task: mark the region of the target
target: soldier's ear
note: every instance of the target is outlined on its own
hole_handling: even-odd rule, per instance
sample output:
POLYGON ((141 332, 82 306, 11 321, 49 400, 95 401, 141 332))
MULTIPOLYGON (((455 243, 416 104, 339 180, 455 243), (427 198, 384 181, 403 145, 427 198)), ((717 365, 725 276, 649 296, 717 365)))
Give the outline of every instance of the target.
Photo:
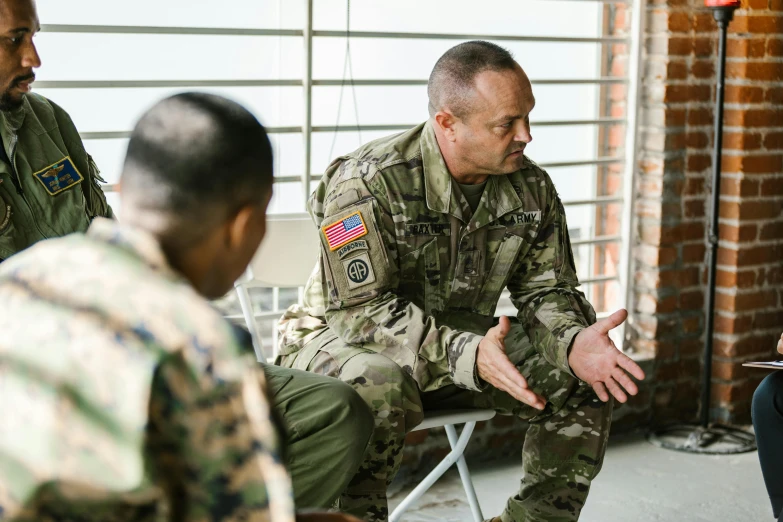
POLYGON ((434 121, 436 126, 439 127, 446 139, 453 142, 456 141, 456 132, 455 127, 457 122, 457 118, 452 113, 447 110, 441 110, 434 115, 434 121))

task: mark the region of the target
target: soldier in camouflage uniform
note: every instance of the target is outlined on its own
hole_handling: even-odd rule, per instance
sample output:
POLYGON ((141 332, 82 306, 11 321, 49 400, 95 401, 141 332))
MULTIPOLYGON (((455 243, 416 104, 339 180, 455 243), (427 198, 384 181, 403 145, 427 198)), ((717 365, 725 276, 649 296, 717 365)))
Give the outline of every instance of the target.
MULTIPOLYGON (((132 134, 123 174, 123 225, 98 217, 87 232, 38 243, 0 265, 0 463, 0 520, 25 522, 88 521, 240 520, 294 522, 294 492, 284 456, 284 443, 289 440, 294 468, 320 480, 300 497, 331 504, 358 467, 372 429, 372 419, 363 402, 350 387, 333 379, 259 365, 233 328, 205 299, 224 295, 247 266, 265 232, 265 213, 272 189, 272 151, 264 129, 250 113, 231 101, 205 94, 181 94, 163 101, 146 113, 132 134), (284 417, 291 432, 283 437, 274 417, 284 417), (305 453, 299 446, 317 447, 323 456, 305 453), (278 405, 271 405, 267 393, 275 395, 278 405)), ((315 522, 358 520, 342 515, 318 514, 296 520, 315 522)))
POLYGON ((291 307, 282 319, 279 364, 339 378, 355 387, 376 415, 376 429, 365 462, 339 501, 342 509, 378 522, 388 518, 385 491, 399 468, 406 433, 418 424, 426 411, 457 408, 489 408, 530 421, 523 449, 524 476, 519 493, 510 499, 499 521, 566 521, 577 520, 592 481, 600 469, 608 437, 612 404, 608 391, 621 402, 639 390, 625 371, 643 379, 641 369, 613 346, 606 333, 626 318, 623 310, 600 322, 578 286, 563 207, 549 176, 522 152, 531 139, 528 116, 534 103, 529 80, 507 51, 486 42, 467 42, 448 51, 434 68, 429 85, 431 120, 404 133, 375 141, 332 162, 310 200, 310 213, 321 232, 322 256, 307 286, 305 307, 291 307), (513 320, 493 317, 502 289, 508 288, 519 315, 513 320))
POLYGON ((92 157, 86 152, 80 136, 69 115, 55 103, 30 91, 35 78, 34 69, 42 65, 32 37, 41 29, 33 0, 0 0, 0 32, 3 36, 3 43, 0 47, 0 261, 43 239, 57 237, 74 232, 85 232, 94 217, 114 217, 99 183, 103 181, 92 157))

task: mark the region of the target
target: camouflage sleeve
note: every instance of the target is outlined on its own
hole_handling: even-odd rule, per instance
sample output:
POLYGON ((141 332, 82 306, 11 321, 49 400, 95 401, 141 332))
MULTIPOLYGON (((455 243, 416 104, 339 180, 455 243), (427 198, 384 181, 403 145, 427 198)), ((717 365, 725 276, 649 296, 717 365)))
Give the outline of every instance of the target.
POLYGON ((546 175, 549 196, 537 238, 525 257, 520 260, 508 284, 512 301, 518 310, 518 318, 524 326, 532 343, 547 361, 560 369, 572 374, 567 358, 569 348, 574 337, 585 327, 595 322, 595 312, 581 291, 577 290, 579 284, 569 237, 564 208, 550 180, 546 175))
POLYGON ((89 173, 89 185, 88 189, 89 193, 85 198, 91 218, 98 217, 103 217, 111 219, 115 218, 112 208, 108 203, 104 191, 99 184, 106 182, 101 176, 97 165, 91 155, 87 154, 89 173))
POLYGON ((323 293, 329 297, 324 316, 329 326, 342 340, 382 354, 394 361, 414 378, 422 391, 430 391, 452 383, 463 388, 480 391, 485 388, 478 378, 475 367, 477 348, 482 336, 467 332, 461 332, 439 324, 419 307, 396 294, 399 283, 399 267, 393 214, 380 176, 375 174, 373 165, 354 158, 331 166, 342 173, 323 193, 316 192, 311 199, 310 210, 321 231, 322 253, 323 293), (355 219, 358 214, 367 232, 355 240, 341 245, 340 239, 330 241, 331 227, 355 219))
POLYGON ((280 457, 275 432, 270 423, 270 409, 263 372, 259 365, 248 362, 237 366, 240 374, 230 378, 210 369, 197 376, 185 359, 188 355, 172 354, 164 360, 155 373, 149 404, 145 464, 154 481, 161 485, 169 502, 172 520, 231 520, 248 519, 293 521, 293 504, 290 481, 280 457))

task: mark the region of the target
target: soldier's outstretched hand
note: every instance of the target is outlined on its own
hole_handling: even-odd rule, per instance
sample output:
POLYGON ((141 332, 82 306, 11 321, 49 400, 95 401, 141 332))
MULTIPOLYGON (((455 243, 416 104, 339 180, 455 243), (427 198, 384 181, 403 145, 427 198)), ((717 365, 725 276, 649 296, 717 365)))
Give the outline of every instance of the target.
POLYGON ((623 323, 628 315, 626 310, 621 309, 580 332, 575 338, 568 359, 569 365, 576 376, 583 381, 591 385, 599 398, 605 402, 609 400, 608 390, 619 402, 623 403, 627 401, 627 394, 634 395, 638 394, 638 388, 629 375, 641 380, 645 377, 643 370, 632 360, 618 349, 608 335, 609 331, 623 323))
POLYGON ((529 388, 526 380, 506 355, 504 339, 510 330, 510 322, 507 316, 500 316, 499 324, 490 329, 480 343, 477 352, 477 365, 479 377, 496 388, 506 392, 518 400, 542 411, 547 401, 529 388))
POLYGON ((783 334, 782 332, 780 339, 777 344, 777 351, 782 354, 783 354, 783 334))

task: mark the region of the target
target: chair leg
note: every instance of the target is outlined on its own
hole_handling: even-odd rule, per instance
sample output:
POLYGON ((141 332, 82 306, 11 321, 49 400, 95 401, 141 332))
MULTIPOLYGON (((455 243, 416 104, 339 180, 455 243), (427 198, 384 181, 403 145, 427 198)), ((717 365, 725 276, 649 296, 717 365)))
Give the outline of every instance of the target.
MULTIPOLYGON (((469 470, 463 454, 462 453, 457 461, 457 466, 471 511, 475 522, 483 522, 484 519, 471 478, 469 470)), ((449 442, 452 448, 457 444, 458 440, 457 434, 454 425, 446 425, 445 428, 449 442)))
POLYGON ((253 347, 258 361, 265 363, 267 362, 261 341, 260 335, 257 328, 249 293, 243 284, 236 282, 235 288, 245 321, 252 340, 253 347))
POLYGON ((467 422, 460 435, 456 439, 454 443, 450 442, 452 450, 406 497, 391 514, 389 518, 389 522, 398 522, 402 516, 414 503, 418 501, 429 488, 453 465, 461 458, 469 441, 476 424, 475 422, 467 422))

